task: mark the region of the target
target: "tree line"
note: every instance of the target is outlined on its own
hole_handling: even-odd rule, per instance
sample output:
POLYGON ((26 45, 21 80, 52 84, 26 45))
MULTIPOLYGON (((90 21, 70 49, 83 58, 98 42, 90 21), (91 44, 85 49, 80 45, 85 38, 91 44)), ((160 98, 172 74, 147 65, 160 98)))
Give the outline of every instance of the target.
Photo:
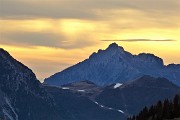
POLYGON ((172 119, 180 117, 180 95, 175 95, 175 96, 173 100, 169 100, 167 99, 163 101, 159 101, 154 105, 153 105, 150 107, 149 108, 145 107, 144 108, 138 115, 134 115, 134 116, 128 118, 127 120, 157 120, 172 119))

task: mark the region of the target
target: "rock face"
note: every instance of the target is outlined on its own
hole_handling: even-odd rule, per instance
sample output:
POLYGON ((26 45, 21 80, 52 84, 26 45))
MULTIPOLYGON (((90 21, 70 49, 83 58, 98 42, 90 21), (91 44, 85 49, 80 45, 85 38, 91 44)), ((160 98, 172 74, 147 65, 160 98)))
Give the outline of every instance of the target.
MULTIPOLYGON (((167 98, 171 98, 175 93, 180 93, 180 88, 164 78, 156 78, 148 76, 144 76, 134 80, 122 83, 118 81, 118 83, 103 87, 99 87, 91 81, 87 81, 87 79, 83 79, 83 81, 74 82, 60 86, 49 85, 45 84, 41 84, 36 78, 35 74, 27 67, 10 56, 7 52, 0 48, 0 119, 11 120, 113 120, 125 120, 128 116, 133 114, 140 110, 144 107, 152 104, 159 100, 167 98)), ((90 64, 88 71, 92 69, 104 71, 104 73, 98 73, 100 74, 99 78, 102 77, 106 80, 105 78, 116 78, 110 76, 105 69, 102 69, 102 65, 100 68, 98 65, 103 63, 103 68, 105 67, 110 71, 116 71, 120 68, 114 64, 120 56, 118 58, 115 56, 111 59, 109 58, 105 60, 113 51, 122 51, 122 61, 129 61, 126 63, 131 63, 131 60, 138 61, 140 62, 138 64, 143 63, 138 60, 147 59, 145 62, 149 68, 155 68, 152 64, 156 64, 157 68, 165 68, 172 71, 172 74, 174 69, 178 74, 179 65, 173 65, 163 66, 162 60, 158 58, 153 55, 149 55, 149 57, 143 54, 138 56, 133 56, 129 53, 124 51, 123 48, 119 47, 116 44, 110 45, 108 49, 97 54, 93 54, 90 59, 86 60, 78 65, 71 68, 75 73, 78 69, 79 65, 83 67, 87 67, 86 64, 90 64), (102 57, 106 62, 101 61, 102 57), (101 54, 101 57, 98 57, 98 54, 101 54), (96 64, 94 67, 90 65, 96 64), (107 76, 103 77, 103 74, 107 76), (108 55, 103 55, 106 53, 108 55), (97 60, 95 63, 95 59, 97 60)), ((97 78, 96 73, 93 72, 91 77, 97 78)), ((125 74, 127 72, 121 71, 121 73, 124 72, 124 76, 131 75, 131 73, 125 74)), ((140 69, 149 70, 143 66, 140 66, 140 69)), ((118 66, 124 66, 129 67, 125 64, 121 64, 118 66)), ((113 75, 118 73, 109 72, 113 75)), ((156 74, 155 72, 151 72, 152 74, 156 74)), ((117 81, 113 81, 114 84, 117 81)), ((86 69, 83 70, 87 72, 86 69)))
POLYGON ((110 120, 113 118, 116 120, 128 118, 124 114, 111 110, 103 108, 96 104, 90 99, 84 95, 80 94, 85 92, 81 89, 86 89, 85 93, 88 89, 91 94, 98 89, 95 84, 90 82, 84 81, 78 84, 71 84, 71 88, 77 92, 66 90, 61 88, 42 85, 36 78, 35 74, 27 67, 13 58, 9 53, 2 49, 0 49, 0 119, 7 120, 110 120), (84 87, 79 88, 83 85, 84 87))
MULTIPOLYGON (((54 120, 56 119, 63 120, 63 114, 60 114, 56 109, 54 105, 53 99, 51 98, 41 84, 36 78, 36 77, 32 71, 27 67, 22 64, 10 56, 8 52, 7 52, 2 49, 0 49, 0 101, 0 117, 1 119, 10 120, 54 120)), ((62 113, 65 112, 62 108, 61 110, 62 113)))
POLYGON ((165 66, 162 59, 152 54, 146 53, 142 53, 138 55, 133 55, 130 53, 126 51, 115 43, 113 43, 109 45, 109 47, 105 50, 100 50, 96 53, 94 53, 87 59, 82 62, 79 63, 60 72, 53 75, 45 80, 44 83, 51 85, 55 85, 59 86, 70 83, 79 81, 86 80, 90 81, 96 84, 96 85, 103 86, 109 85, 115 83, 123 83, 140 77, 145 75, 149 75, 155 77, 162 77, 166 78, 175 84, 180 86, 180 65, 178 64, 172 64, 165 66))

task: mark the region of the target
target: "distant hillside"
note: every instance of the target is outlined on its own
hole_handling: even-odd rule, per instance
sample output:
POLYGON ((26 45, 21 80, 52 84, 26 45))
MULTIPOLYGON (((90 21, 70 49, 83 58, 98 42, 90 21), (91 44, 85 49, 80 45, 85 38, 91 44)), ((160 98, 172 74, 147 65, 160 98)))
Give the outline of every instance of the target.
POLYGON ((176 94, 180 93, 180 88, 177 86, 168 81, 167 79, 163 78, 156 78, 149 76, 144 76, 140 78, 130 82, 124 84, 116 88, 113 87, 115 86, 107 86, 101 93, 96 96, 96 101, 106 106, 112 107, 113 108, 120 109, 130 115, 132 115, 136 114, 146 106, 150 106, 160 100, 168 99, 172 99, 176 94))

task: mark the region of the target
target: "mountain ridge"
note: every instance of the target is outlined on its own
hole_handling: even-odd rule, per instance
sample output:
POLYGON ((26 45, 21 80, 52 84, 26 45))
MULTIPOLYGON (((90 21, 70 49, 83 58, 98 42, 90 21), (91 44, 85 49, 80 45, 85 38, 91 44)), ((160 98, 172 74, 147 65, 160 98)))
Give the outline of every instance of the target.
POLYGON ((134 55, 126 51, 125 51, 123 47, 119 46, 115 43, 111 43, 107 49, 103 50, 99 49, 97 53, 95 52, 87 59, 64 70, 55 74, 44 80, 44 83, 51 85, 53 84, 56 85, 60 85, 67 84, 72 82, 84 80, 88 80, 100 86, 104 86, 119 82, 121 83, 140 77, 144 75, 149 75, 155 77, 164 77, 176 84, 180 86, 180 71, 177 71, 180 69, 180 65, 178 64, 174 64, 164 65, 163 59, 159 58, 159 57, 149 53, 141 53, 137 55, 134 55))
POLYGON ((50 86, 45 84, 41 84, 37 79, 34 73, 29 68, 13 58, 7 51, 0 50, 0 115, 0 119, 15 120, 38 120, 92 120, 111 120, 112 118, 115 120, 125 120, 128 116, 133 114, 140 110, 144 106, 154 103, 154 101, 165 98, 171 98, 172 95, 180 92, 180 88, 170 82, 166 79, 162 78, 156 78, 149 76, 144 76, 138 79, 122 84, 118 84, 118 86, 114 87, 117 83, 110 86, 102 87, 98 86, 91 81, 88 81, 85 79, 80 82, 76 82, 62 86, 50 86))
POLYGON ((170 99, 174 97, 174 95, 180 93, 180 87, 177 86, 168 81, 167 79, 163 78, 156 78, 149 76, 144 76, 142 77, 127 83, 125 83, 119 87, 118 88, 114 88, 114 85, 107 86, 103 91, 96 96, 95 100, 99 103, 103 104, 103 105, 118 109, 120 109, 130 115, 132 115, 136 114, 142 109, 146 106, 150 106, 159 100, 170 99))
MULTIPOLYGON (((97 105, 87 97, 78 95, 83 91, 77 91, 79 94, 69 91, 56 87, 46 86, 40 83, 37 79, 34 73, 29 68, 13 58, 7 51, 1 49, 0 52, 0 119, 7 120, 93 120, 98 120, 102 119, 105 120, 109 120, 113 117, 115 117, 115 120, 123 119, 127 118, 123 114, 116 111, 109 110, 101 107, 97 105)), ((92 85, 94 84, 89 82, 87 83, 92 85)))
MULTIPOLYGON (((15 120, 35 120, 39 119, 40 120, 44 119, 49 120, 59 119, 60 120, 64 120, 63 115, 63 114, 60 115, 56 109, 52 98, 49 94, 37 79, 34 73, 26 66, 12 57, 8 52, 2 49, 0 49, 0 100, 1 98, 0 105, 0 119, 15 120), (47 115, 52 113, 52 116, 47 115)), ((61 112, 65 114, 65 109, 61 108, 61 112)))

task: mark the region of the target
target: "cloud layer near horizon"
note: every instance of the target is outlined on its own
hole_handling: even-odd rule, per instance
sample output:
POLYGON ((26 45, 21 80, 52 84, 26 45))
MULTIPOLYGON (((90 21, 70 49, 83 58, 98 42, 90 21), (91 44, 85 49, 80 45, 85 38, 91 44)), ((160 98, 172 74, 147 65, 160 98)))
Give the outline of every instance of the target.
POLYGON ((118 41, 125 42, 164 42, 175 41, 177 40, 165 39, 158 40, 152 39, 124 39, 122 40, 100 40, 103 41, 110 41, 114 42, 112 41, 116 42, 118 41))
MULTIPOLYGON (((53 0, 12 0, 0 0, 0 25, 1 39, 0 43, 3 44, 19 45, 40 46, 53 47, 66 49, 81 48, 97 44, 100 39, 115 39, 119 38, 123 39, 122 34, 126 32, 129 33, 136 32, 136 30, 153 29, 180 29, 180 15, 176 14, 180 12, 180 4, 179 0, 153 0, 149 1, 141 0, 97 0, 53 0)), ((141 39, 149 39, 150 34, 148 38, 143 36, 135 36, 135 38, 124 38, 127 39, 141 39)), ((173 38, 166 38, 166 34, 165 36, 160 36, 164 39, 175 39, 173 38)))
POLYGON ((96 51, 100 48, 104 48, 113 41, 115 41, 129 51, 134 53, 147 52, 155 53, 159 56, 165 59, 166 63, 175 62, 180 62, 180 57, 175 54, 180 52, 180 9, 180 0, 103 0, 0 0, 0 47, 4 47, 19 59, 33 67, 33 68, 41 78, 46 77, 58 69, 54 64, 59 64, 60 71, 66 67, 83 60, 89 56, 92 52, 96 51), (50 61, 53 66, 41 67, 50 61), (39 56, 43 62, 41 64, 35 61, 40 60, 35 56, 39 56), (44 70, 46 67, 47 71, 39 73, 40 70, 44 70), (102 42, 101 40, 106 40, 106 42, 102 42), (51 56, 51 58, 45 57, 47 56, 51 56), (54 56, 60 56, 58 58, 54 56), (54 61, 55 58, 58 61, 54 61))

